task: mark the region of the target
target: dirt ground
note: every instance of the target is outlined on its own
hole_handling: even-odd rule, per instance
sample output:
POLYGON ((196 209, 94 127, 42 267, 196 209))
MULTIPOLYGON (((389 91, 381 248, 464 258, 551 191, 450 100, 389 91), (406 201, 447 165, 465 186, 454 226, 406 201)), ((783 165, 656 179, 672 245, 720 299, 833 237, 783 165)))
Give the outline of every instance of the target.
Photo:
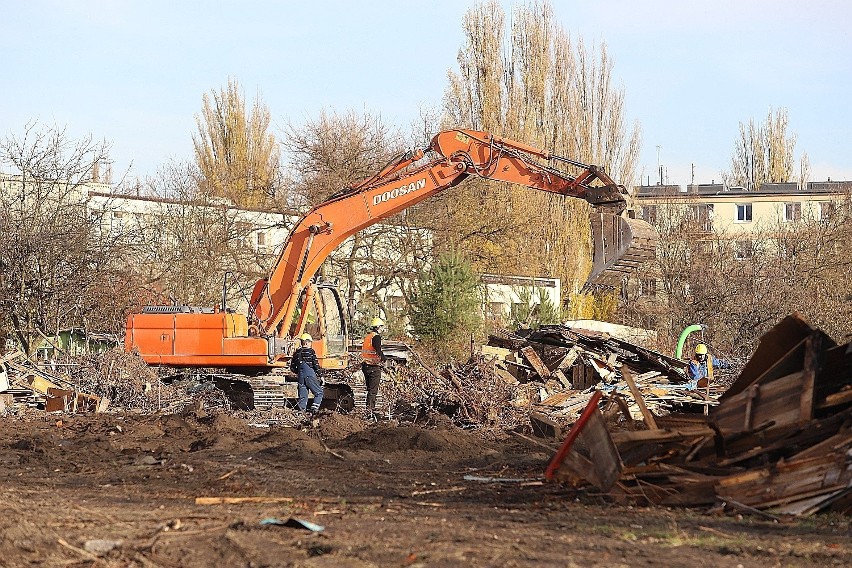
POLYGON ((0 474, 2 483, 0 561, 1 566, 197 567, 350 566, 805 566, 852 565, 851 518, 827 515, 781 523, 759 518, 611 504, 604 498, 540 481, 550 453, 513 435, 469 433, 441 419, 423 426, 363 422, 359 417, 325 414, 299 428, 274 425, 263 429, 233 415, 188 411, 178 415, 111 414, 80 416, 34 413, 15 418, 0 418, 0 474), (281 497, 280 502, 200 505, 196 497, 281 497), (323 532, 260 522, 293 518, 323 525, 323 532))

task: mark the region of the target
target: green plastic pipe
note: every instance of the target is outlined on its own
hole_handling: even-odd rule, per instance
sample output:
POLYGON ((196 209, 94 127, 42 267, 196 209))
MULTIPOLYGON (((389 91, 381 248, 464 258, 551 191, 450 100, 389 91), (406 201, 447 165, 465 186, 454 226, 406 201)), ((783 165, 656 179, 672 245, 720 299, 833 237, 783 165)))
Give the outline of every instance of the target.
POLYGON ((685 342, 689 335, 694 332, 704 329, 704 326, 700 324, 695 324, 689 326, 684 329, 680 335, 677 346, 676 353, 676 357, 680 360, 682 357, 682 353, 685 342))

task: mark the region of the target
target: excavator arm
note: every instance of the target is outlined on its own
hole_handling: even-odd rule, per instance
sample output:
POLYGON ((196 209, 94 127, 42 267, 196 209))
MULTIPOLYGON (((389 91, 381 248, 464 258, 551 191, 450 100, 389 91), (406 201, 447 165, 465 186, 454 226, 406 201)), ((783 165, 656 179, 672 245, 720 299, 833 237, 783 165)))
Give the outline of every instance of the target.
POLYGON ((653 257, 656 249, 657 232, 643 221, 625 218, 626 192, 599 168, 552 154, 517 141, 496 137, 485 132, 458 129, 443 131, 434 137, 427 148, 403 154, 370 178, 340 191, 305 214, 291 231, 283 249, 268 276, 254 286, 246 316, 220 308, 202 308, 187 306, 152 306, 127 318, 126 350, 137 350, 149 364, 183 367, 209 367, 261 372, 265 369, 283 366, 294 344, 288 333, 293 329, 298 335, 312 316, 320 335, 316 349, 325 368, 343 368, 346 363, 346 332, 339 298, 334 291, 310 283, 324 261, 346 238, 473 176, 523 185, 530 188, 586 200, 595 210, 591 218, 594 246, 594 265, 590 283, 617 287, 625 273, 653 257), (332 315, 337 316, 337 334, 326 333, 332 315), (329 345, 334 334, 339 357, 329 345), (295 326, 289 324, 300 314, 295 326))
POLYGON ((425 151, 406 153, 374 176, 314 207, 296 224, 268 278, 260 281, 252 293, 249 319, 264 335, 273 333, 282 321, 291 322, 300 295, 328 256, 349 236, 461 182, 470 176, 513 183, 548 192, 584 199, 599 209, 618 216, 626 207, 625 191, 598 168, 551 154, 516 141, 496 137, 484 132, 468 130, 447 130, 435 136, 425 151), (575 177, 555 168, 554 163, 565 163, 581 170, 575 177))

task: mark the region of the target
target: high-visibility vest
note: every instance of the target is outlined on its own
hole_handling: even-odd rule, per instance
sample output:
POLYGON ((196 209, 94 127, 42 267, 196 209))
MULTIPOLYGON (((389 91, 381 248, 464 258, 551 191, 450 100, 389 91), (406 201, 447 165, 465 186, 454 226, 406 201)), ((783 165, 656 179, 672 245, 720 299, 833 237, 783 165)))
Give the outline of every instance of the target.
POLYGON ((703 365, 706 369, 706 378, 711 382, 713 382, 714 376, 713 359, 709 354, 704 363, 700 362, 696 357, 691 362, 695 363, 700 369, 703 365))
POLYGON ((368 364, 379 365, 381 364, 381 358, 380 356, 373 347, 372 343, 373 337, 378 334, 375 332, 370 332, 365 337, 363 341, 361 353, 362 360, 368 364))

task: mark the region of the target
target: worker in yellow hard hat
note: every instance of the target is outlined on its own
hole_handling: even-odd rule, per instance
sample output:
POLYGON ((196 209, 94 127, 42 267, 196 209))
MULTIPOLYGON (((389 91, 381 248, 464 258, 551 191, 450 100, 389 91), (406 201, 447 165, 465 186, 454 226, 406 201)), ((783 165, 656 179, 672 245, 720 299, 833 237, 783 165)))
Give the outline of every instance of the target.
POLYGON ((695 349, 694 356, 690 361, 687 370, 689 379, 697 384, 696 386, 704 387, 713 380, 714 366, 718 368, 730 368, 730 365, 725 361, 713 357, 709 354, 707 344, 701 343, 696 345, 695 349))
POLYGON ((385 330, 385 322, 376 316, 370 323, 370 330, 364 338, 361 351, 362 367, 367 388, 367 410, 370 415, 374 412, 381 379, 382 365, 386 358, 382 351, 382 334, 385 330))
POLYGON ((298 410, 315 413, 319 410, 324 395, 324 391, 320 377, 320 368, 316 353, 312 347, 312 338, 310 334, 304 333, 297 338, 301 346, 294 353, 290 362, 290 369, 297 375, 298 385, 298 410), (310 408, 307 407, 309 390, 313 395, 313 400, 310 408))

